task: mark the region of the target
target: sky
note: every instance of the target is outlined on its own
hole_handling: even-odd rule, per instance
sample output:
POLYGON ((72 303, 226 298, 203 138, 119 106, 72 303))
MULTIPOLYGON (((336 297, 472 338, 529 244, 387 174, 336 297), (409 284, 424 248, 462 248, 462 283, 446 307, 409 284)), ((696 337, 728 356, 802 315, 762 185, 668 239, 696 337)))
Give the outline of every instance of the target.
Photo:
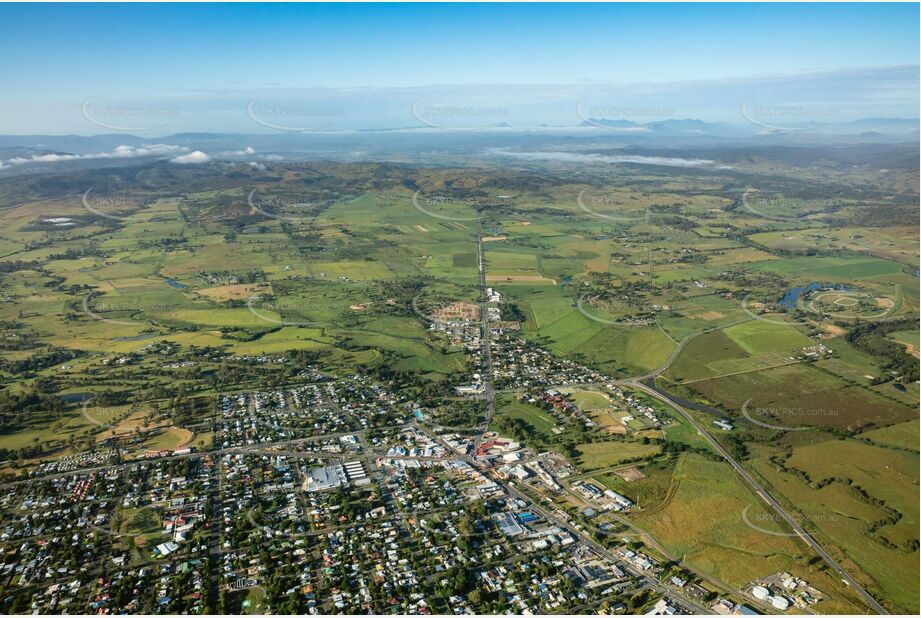
POLYGON ((699 89, 709 83, 715 102, 720 98, 722 86, 744 83, 753 95, 733 94, 733 103, 713 115, 729 121, 740 104, 738 96, 757 96, 760 91, 766 104, 807 104, 830 109, 829 99, 861 91, 864 103, 876 100, 879 112, 867 107, 859 112, 842 99, 834 105, 847 113, 917 117, 918 4, 0 4, 0 133, 106 133, 106 125, 138 129, 272 131, 271 124, 253 122, 245 107, 256 98, 264 117, 298 116, 299 127, 388 128, 418 125, 418 113, 404 113, 415 100, 442 120, 447 115, 470 124, 472 115, 505 122, 514 115, 522 123, 567 124, 573 100, 596 96, 594 108, 653 106, 705 116, 708 107, 699 92, 692 103, 673 84, 699 89), (863 84, 840 83, 806 102, 801 91, 805 76, 859 76, 863 84), (629 106, 621 99, 636 92, 669 89, 668 104, 635 97, 629 106), (785 79, 799 84, 800 91, 786 92, 777 85, 785 79), (568 99, 552 112, 548 101, 568 99), (764 95, 763 84, 773 84, 773 94, 764 95))

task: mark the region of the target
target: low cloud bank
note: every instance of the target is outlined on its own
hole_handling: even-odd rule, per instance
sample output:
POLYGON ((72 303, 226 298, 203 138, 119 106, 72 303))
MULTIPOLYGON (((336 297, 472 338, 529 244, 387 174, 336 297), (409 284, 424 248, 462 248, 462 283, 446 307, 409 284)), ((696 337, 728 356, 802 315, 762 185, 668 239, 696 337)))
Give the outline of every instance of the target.
POLYGON ((0 168, 29 164, 55 163, 59 162, 100 159, 124 159, 155 156, 171 156, 188 151, 188 148, 176 145, 166 144, 150 144, 137 147, 121 145, 108 152, 91 153, 85 154, 51 153, 40 155, 33 155, 29 157, 16 157, 0 162, 0 168))

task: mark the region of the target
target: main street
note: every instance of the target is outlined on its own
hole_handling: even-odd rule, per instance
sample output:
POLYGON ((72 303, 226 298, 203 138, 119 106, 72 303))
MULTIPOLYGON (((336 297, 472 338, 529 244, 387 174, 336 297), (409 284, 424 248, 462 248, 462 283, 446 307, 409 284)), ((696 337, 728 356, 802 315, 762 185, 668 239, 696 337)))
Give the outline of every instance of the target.
POLYGON ((482 220, 478 218, 476 231, 480 296, 480 313, 481 347, 483 355, 483 365, 481 377, 484 388, 484 394, 486 406, 486 413, 482 428, 477 434, 473 444, 474 453, 478 450, 491 423, 495 412, 495 392, 493 386, 493 378, 488 311, 488 300, 486 280, 486 264, 482 236, 482 220))

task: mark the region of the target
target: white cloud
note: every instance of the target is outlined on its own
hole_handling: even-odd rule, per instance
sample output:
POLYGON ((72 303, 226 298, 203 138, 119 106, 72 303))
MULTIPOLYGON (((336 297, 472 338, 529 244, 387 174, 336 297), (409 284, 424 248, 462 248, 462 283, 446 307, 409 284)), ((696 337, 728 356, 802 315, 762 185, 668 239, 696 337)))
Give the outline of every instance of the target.
POLYGON ((228 151, 222 152, 220 156, 229 156, 233 157, 240 156, 248 156, 256 154, 256 150, 249 146, 246 146, 243 150, 228 151))
POLYGON ((170 160, 170 162, 180 164, 197 164, 206 163, 211 160, 210 156, 203 152, 198 150, 176 157, 170 160))
POLYGON ((188 151, 185 147, 167 144, 150 144, 138 147, 123 145, 117 147, 111 151, 105 152, 81 154, 59 153, 52 153, 41 155, 33 155, 29 157, 15 157, 4 162, 0 160, 0 168, 8 166, 38 163, 54 163, 67 161, 97 159, 112 159, 133 158, 151 156, 166 156, 188 151))

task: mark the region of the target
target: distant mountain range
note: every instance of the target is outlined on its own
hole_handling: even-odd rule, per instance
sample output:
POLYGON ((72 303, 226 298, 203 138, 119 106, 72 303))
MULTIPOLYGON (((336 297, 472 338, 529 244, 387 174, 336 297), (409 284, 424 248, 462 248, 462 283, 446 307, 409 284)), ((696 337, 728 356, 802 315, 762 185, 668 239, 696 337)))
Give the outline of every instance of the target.
POLYGON ((14 174, 129 165, 132 161, 169 160, 178 163, 202 163, 212 161, 243 161, 255 165, 284 160, 392 161, 409 163, 472 162, 484 154, 503 150, 580 152, 623 149, 672 150, 714 149, 741 150, 774 147, 823 148, 875 144, 897 144, 915 148, 919 140, 919 120, 907 118, 869 118, 839 123, 805 122, 797 125, 787 118, 775 125, 753 116, 755 122, 734 124, 693 119, 664 119, 647 122, 619 119, 587 118, 578 126, 551 126, 527 128, 499 126, 472 131, 453 131, 428 128, 300 133, 227 134, 211 133, 182 133, 152 138, 123 133, 92 135, 0 135, 0 177, 14 174))
POLYGON ((869 118, 837 123, 825 123, 806 120, 799 122, 794 118, 786 117, 779 120, 770 121, 751 114, 751 122, 744 124, 733 124, 721 122, 711 122, 695 119, 671 119, 641 123, 623 119, 589 118, 581 123, 581 127, 606 128, 633 132, 642 131, 673 135, 690 134, 733 137, 747 136, 760 133, 806 132, 827 135, 859 135, 865 133, 875 133, 910 138, 919 131, 919 119, 893 118, 869 118))

